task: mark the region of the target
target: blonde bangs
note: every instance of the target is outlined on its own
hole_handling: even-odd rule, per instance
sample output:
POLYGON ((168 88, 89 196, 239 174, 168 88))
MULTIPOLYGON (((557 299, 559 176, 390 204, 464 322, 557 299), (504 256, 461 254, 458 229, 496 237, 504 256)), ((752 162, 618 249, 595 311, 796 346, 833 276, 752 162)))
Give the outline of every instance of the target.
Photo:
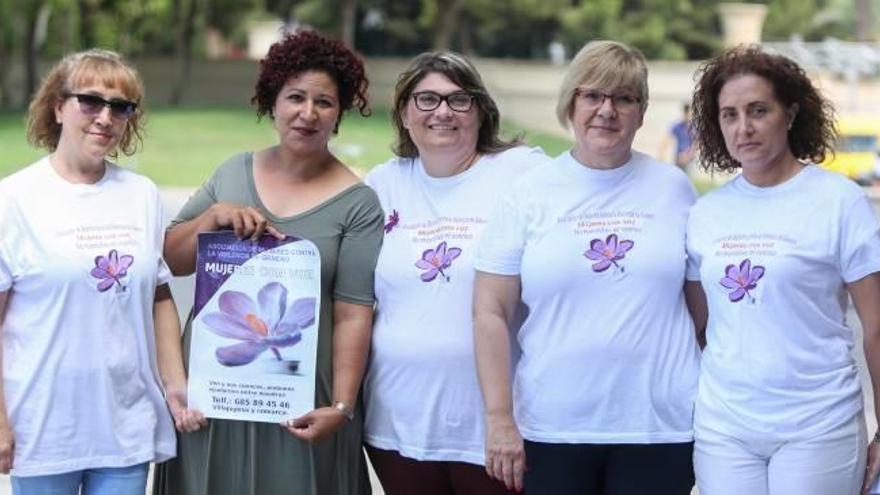
POLYGON ((72 70, 67 81, 67 90, 75 92, 77 89, 90 86, 102 86, 112 89, 116 89, 123 93, 127 99, 139 103, 143 100, 144 89, 136 72, 131 68, 118 61, 94 57, 84 57, 72 70))
POLYGON ((648 101, 647 67, 645 58, 636 48, 617 42, 605 40, 588 42, 575 56, 569 65, 562 82, 556 108, 557 119, 564 128, 568 128, 576 89, 583 84, 599 90, 624 89, 635 91, 641 99, 640 107, 642 111, 647 107, 648 101))

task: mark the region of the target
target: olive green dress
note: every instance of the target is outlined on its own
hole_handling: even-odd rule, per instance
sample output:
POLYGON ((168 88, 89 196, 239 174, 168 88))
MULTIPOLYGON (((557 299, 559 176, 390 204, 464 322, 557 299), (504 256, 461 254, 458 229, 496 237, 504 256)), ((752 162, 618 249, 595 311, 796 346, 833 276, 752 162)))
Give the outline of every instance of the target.
MULTIPOLYGON (((211 419, 207 427, 193 433, 178 434, 178 458, 156 466, 153 493, 157 495, 273 495, 278 494, 353 495, 370 494, 370 487, 362 445, 362 409, 357 407, 354 418, 328 439, 314 445, 301 441, 276 424, 211 419)), ((257 195, 253 178, 252 153, 233 156, 220 166, 213 175, 186 203, 175 222, 186 221, 196 217, 216 202, 230 202, 257 207, 277 228, 290 235, 308 239, 317 245, 321 259, 321 297, 316 378, 316 404, 320 407, 332 404, 332 366, 333 300, 366 305, 373 305, 373 275, 382 237, 382 211, 375 193, 362 183, 353 186, 308 211, 291 217, 279 218, 268 212, 257 195)), ((183 340, 187 367, 190 342, 191 320, 186 323, 183 340)))

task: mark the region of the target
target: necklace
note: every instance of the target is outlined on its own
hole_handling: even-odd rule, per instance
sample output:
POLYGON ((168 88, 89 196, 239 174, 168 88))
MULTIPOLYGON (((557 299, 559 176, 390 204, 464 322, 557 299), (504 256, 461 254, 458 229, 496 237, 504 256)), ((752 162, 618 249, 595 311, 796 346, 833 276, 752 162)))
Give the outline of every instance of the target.
POLYGON ((461 169, 454 174, 455 175, 462 173, 470 169, 476 161, 478 161, 480 154, 476 149, 473 154, 470 155, 466 161, 462 164, 461 169))

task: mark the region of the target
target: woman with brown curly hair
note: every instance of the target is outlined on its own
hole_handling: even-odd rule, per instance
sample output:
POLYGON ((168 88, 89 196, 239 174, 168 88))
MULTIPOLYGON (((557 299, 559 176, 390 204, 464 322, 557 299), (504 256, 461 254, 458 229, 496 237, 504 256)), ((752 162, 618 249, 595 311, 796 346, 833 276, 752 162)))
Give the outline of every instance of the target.
MULTIPOLYGON (((274 44, 262 61, 253 99, 258 116, 270 116, 280 142, 266 149, 237 155, 224 162, 183 208, 167 234, 165 254, 175 275, 194 272, 197 233, 231 228, 241 238, 257 238, 266 232, 282 238, 285 234, 311 240, 319 249, 321 261, 321 294, 316 378, 316 410, 282 425, 213 419, 203 431, 179 437, 179 458, 158 468, 154 493, 170 494, 366 494, 370 489, 361 445, 362 413, 355 406, 368 352, 373 311, 373 274, 382 234, 382 213, 376 195, 330 152, 327 141, 335 134, 344 112, 354 107, 368 115, 366 96, 367 81, 361 58, 340 43, 310 31, 299 31, 274 44)), ((188 349, 191 335, 191 318, 184 333, 184 346, 188 349)))
POLYGON ((851 354, 854 335, 844 322, 850 295, 863 325, 865 350, 876 397, 880 397, 880 226, 866 194, 850 180, 816 166, 829 151, 834 135, 832 108, 797 64, 782 56, 765 53, 758 47, 741 47, 726 52, 702 66, 694 100, 694 118, 704 166, 721 170, 741 169, 742 174, 723 187, 704 196, 691 211, 688 228, 689 280, 701 281, 708 303, 707 347, 704 352, 695 415, 695 471, 700 492, 707 495, 747 494, 754 495, 855 495, 877 476, 880 435, 867 443, 858 370, 851 354))
POLYGON ((112 163, 106 158, 132 154, 140 143, 143 89, 139 76, 118 54, 104 50, 90 50, 65 57, 49 72, 29 107, 28 136, 32 144, 49 150, 49 156, 0 181, 0 319, 3 366, 0 399, 0 472, 12 474, 13 493, 144 494, 150 461, 163 461, 176 455, 174 427, 186 431, 198 428, 204 421, 199 413, 186 410, 186 379, 182 363, 177 314, 167 285, 172 276, 162 257, 164 222, 158 191, 152 182, 112 163))

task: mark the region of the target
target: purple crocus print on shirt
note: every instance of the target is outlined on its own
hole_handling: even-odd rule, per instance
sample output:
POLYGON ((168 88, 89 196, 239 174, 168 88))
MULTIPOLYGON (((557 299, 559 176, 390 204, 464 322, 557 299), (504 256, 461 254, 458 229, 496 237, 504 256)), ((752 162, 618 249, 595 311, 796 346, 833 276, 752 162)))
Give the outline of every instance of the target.
POLYGON ((634 241, 630 240, 619 240, 617 234, 609 234, 604 242, 600 239, 594 239, 590 242, 589 249, 583 253, 586 258, 595 262, 592 266, 593 272, 603 272, 613 265, 617 269, 621 272, 625 272, 625 268, 618 262, 625 258, 626 253, 632 249, 634 245, 634 241))
POLYGON ((90 275, 98 280, 97 289, 100 292, 105 292, 115 285, 117 286, 117 292, 122 292, 127 289, 122 283, 121 279, 127 275, 127 270, 133 263, 134 257, 130 255, 120 255, 115 249, 111 249, 107 256, 97 256, 94 261, 96 266, 90 271, 90 275))
POLYGON ((725 276, 720 280, 720 284, 730 291, 728 297, 731 302, 737 302, 748 296, 750 302, 754 303, 755 300, 749 292, 757 287, 757 283, 763 276, 766 269, 762 266, 756 265, 753 267, 750 259, 746 258, 738 266, 733 264, 729 265, 725 268, 725 276))
POLYGON ((211 332, 222 337, 241 341, 240 343, 216 348, 215 355, 219 363, 226 366, 240 366, 250 363, 266 350, 271 350, 279 362, 282 358, 278 349, 292 346, 301 341, 301 331, 315 323, 316 299, 311 297, 297 299, 287 305, 287 290, 281 283, 273 282, 262 287, 257 295, 257 304, 245 293, 231 290, 222 292, 218 301, 219 312, 208 313, 202 320, 211 332))
POLYGON ((450 277, 443 271, 450 267, 452 262, 461 254, 462 249, 454 247, 447 248, 447 242, 443 241, 434 249, 429 249, 424 251, 421 258, 415 264, 415 266, 426 271, 420 275, 423 282, 431 282, 439 275, 443 276, 441 280, 450 281, 450 277))
POLYGON ((384 230, 385 234, 389 234, 399 223, 399 215, 396 209, 388 216, 388 222, 384 226, 384 230))

